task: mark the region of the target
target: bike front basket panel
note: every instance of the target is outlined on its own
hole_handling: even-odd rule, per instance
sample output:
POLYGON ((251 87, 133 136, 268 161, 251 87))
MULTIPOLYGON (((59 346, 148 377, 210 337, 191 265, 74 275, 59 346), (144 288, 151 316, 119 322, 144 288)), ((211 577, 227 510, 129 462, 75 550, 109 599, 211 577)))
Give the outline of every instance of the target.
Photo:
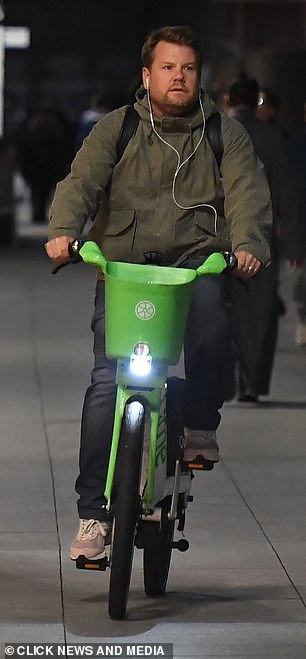
POLYGON ((149 347, 152 360, 164 360, 169 364, 176 364, 180 357, 186 322, 190 304, 193 282, 197 276, 195 270, 115 262, 108 262, 105 273, 106 291, 106 353, 109 358, 129 358, 132 354, 137 343, 146 343, 149 347))

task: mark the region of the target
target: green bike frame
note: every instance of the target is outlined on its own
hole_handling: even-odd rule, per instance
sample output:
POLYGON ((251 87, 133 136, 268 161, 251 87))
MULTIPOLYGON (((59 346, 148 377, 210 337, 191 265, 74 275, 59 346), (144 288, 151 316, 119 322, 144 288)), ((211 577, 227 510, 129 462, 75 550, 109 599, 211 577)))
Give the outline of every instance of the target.
POLYGON ((226 267, 226 261, 222 254, 218 253, 211 254, 197 270, 190 269, 107 261, 96 244, 89 240, 79 249, 83 261, 99 267, 105 275, 106 357, 117 360, 117 370, 116 375, 117 393, 112 443, 105 493, 110 508, 115 467, 123 415, 127 401, 132 398, 143 399, 148 406, 150 413, 150 427, 149 456, 146 486, 142 496, 144 510, 150 510, 162 496, 161 489, 166 477, 166 390, 167 370, 169 365, 174 365, 179 361, 194 283, 197 277, 208 274, 220 274, 226 267), (145 352, 144 356, 148 369, 145 373, 135 373, 130 369, 139 349, 145 352))

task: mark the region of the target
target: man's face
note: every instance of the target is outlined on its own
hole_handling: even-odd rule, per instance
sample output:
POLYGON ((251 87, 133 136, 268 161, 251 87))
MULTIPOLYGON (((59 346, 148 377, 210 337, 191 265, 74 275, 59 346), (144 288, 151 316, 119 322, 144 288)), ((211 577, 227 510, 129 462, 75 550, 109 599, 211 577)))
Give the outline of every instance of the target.
POLYGON ((187 46, 183 46, 176 44, 160 41, 156 46, 154 52, 154 57, 150 71, 145 66, 143 69, 143 84, 147 90, 147 81, 149 81, 149 92, 154 114, 157 116, 180 116, 189 112, 196 103, 199 90, 199 74, 196 55, 193 49, 187 46))

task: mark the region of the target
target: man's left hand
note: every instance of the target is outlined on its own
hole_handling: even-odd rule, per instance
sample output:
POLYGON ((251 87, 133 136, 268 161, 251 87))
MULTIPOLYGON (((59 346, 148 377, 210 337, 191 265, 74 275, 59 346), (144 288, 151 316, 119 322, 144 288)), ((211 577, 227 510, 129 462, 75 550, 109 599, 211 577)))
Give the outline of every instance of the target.
POLYGON ((234 253, 238 262, 237 268, 234 271, 238 276, 247 279, 254 277, 258 273, 261 268, 261 263, 259 259, 250 253, 246 251, 238 251, 234 253))

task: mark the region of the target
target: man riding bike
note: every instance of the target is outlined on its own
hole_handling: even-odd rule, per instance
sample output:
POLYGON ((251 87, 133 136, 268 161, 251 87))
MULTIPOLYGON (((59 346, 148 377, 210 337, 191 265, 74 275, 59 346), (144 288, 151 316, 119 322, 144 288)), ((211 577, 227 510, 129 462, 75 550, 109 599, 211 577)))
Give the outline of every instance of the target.
MULTIPOLYGON (((92 236, 100 245, 107 260, 145 263, 145 252, 159 252, 162 256, 161 264, 196 268, 212 251, 233 250, 239 261, 235 273, 244 278, 253 277, 270 259, 269 239, 272 222, 270 194, 261 163, 256 159, 249 136, 241 124, 222 113, 221 128, 224 149, 220 171, 205 133, 206 120, 216 111, 215 104, 200 87, 201 55, 197 37, 187 26, 159 28, 149 35, 142 49, 143 67, 142 72, 143 84, 136 94, 135 109, 139 116, 138 126, 118 162, 117 145, 127 107, 112 111, 98 121, 72 163, 71 172, 57 187, 50 213, 49 241, 46 245, 47 254, 55 263, 68 260, 68 242, 80 236, 87 220, 95 214, 92 236)), ((199 454, 214 464, 219 458, 216 430, 220 422, 220 409, 224 401, 225 368, 231 340, 231 323, 228 299, 228 281, 225 276, 198 278, 195 286, 186 330, 184 347, 186 380, 185 421, 185 460, 191 459, 199 454)), ((104 490, 112 432, 116 389, 115 380, 116 364, 105 356, 104 325, 104 281, 99 279, 96 287, 95 310, 92 322, 95 361, 83 406, 80 455, 80 472, 76 483, 80 528, 71 548, 71 558, 75 561, 80 554, 92 559, 103 557, 111 523, 105 503, 104 490)))

